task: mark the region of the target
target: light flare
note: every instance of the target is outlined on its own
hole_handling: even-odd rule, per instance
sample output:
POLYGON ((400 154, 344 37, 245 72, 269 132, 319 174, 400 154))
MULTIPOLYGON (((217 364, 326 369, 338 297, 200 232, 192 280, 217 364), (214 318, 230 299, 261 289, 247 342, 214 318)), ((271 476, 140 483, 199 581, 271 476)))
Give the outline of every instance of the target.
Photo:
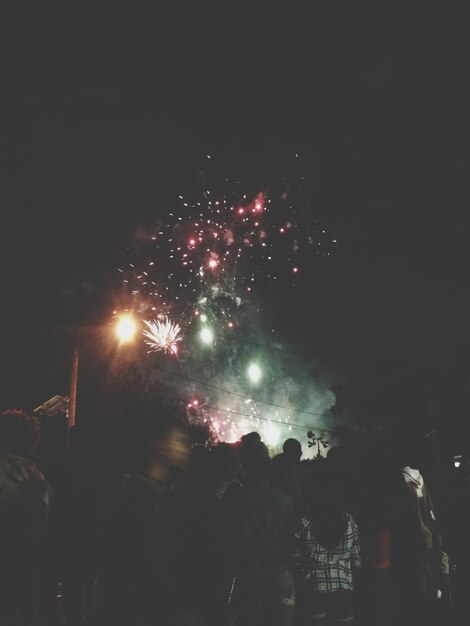
POLYGON ((116 327, 116 333, 119 339, 122 343, 126 343, 130 342, 134 338, 137 328, 136 322, 131 314, 127 314, 119 317, 116 327))

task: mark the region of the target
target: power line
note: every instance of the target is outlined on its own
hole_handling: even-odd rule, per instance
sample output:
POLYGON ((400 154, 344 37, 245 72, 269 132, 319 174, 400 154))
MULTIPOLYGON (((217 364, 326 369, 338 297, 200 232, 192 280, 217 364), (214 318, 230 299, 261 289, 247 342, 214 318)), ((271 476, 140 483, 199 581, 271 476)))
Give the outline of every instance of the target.
MULTIPOLYGON (((247 417, 253 419, 257 419, 273 423, 277 423, 281 424, 285 426, 292 426, 301 428, 311 430, 312 427, 299 424, 286 422, 284 421, 278 420, 257 416, 255 416, 235 411, 228 409, 222 409, 218 407, 213 407, 208 405, 204 405, 208 408, 212 410, 222 411, 231 414, 247 417)), ((327 430, 326 428, 321 430, 327 430)))
MULTIPOLYGON (((208 387, 218 391, 236 396, 246 400, 253 400, 251 397, 218 387, 209 383, 191 377, 181 373, 167 370, 162 370, 165 372, 182 378, 208 387)), ((316 417, 328 417, 322 413, 298 409, 264 401, 254 399, 257 404, 262 404, 295 412, 310 415, 316 417)))
MULTIPOLYGON (((216 411, 220 411, 234 415, 265 421, 273 423, 277 423, 286 426, 291 426, 310 430, 313 428, 310 426, 306 426, 302 424, 292 423, 287 422, 280 420, 273 419, 259 416, 256 416, 229 409, 224 409, 220 407, 216 407, 205 404, 204 407, 216 411)), ((172 396, 165 394, 159 393, 159 396, 172 400, 180 402, 182 404, 186 405, 186 401, 180 398, 172 396)), ((320 430, 328 432, 333 432, 329 429, 323 428, 320 430)))

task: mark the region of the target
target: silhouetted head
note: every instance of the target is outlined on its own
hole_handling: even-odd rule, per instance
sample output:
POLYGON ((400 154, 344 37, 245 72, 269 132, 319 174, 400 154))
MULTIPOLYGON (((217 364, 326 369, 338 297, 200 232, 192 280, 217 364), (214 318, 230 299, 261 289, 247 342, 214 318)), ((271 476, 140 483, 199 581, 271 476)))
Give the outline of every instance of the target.
POLYGON ((311 483, 307 506, 312 524, 313 533, 322 546, 328 549, 333 549, 339 542, 346 531, 347 523, 347 518, 342 509, 342 483, 337 473, 329 470, 327 466, 323 466, 318 470, 318 474, 311 483))
POLYGON ((248 440, 240 444, 239 453, 241 462, 248 478, 253 478, 262 476, 268 473, 270 465, 270 458, 267 446, 261 440, 248 440))
POLYGON ((0 413, 0 451, 27 458, 32 456, 40 439, 40 430, 39 421, 37 417, 19 409, 11 409, 0 413))
POLYGON ((248 433, 247 433, 241 437, 240 442, 242 445, 251 442, 261 442, 261 438, 260 434, 256 431, 252 431, 248 433))
POLYGON ((302 454, 302 448, 301 444, 297 439, 293 438, 289 438, 284 441, 283 446, 283 452, 290 460, 295 461, 300 461, 302 454))

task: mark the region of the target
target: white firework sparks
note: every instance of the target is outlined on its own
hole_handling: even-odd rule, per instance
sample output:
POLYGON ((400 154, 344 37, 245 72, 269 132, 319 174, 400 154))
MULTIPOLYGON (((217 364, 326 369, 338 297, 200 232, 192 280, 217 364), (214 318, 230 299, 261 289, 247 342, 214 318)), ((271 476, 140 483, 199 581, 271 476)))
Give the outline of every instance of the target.
POLYGON ((156 351, 160 350, 169 353, 177 355, 177 350, 178 344, 182 339, 181 329, 179 325, 172 322, 166 316, 163 321, 156 320, 150 321, 143 320, 149 329, 143 331, 144 336, 146 337, 145 342, 150 347, 150 351, 156 351))

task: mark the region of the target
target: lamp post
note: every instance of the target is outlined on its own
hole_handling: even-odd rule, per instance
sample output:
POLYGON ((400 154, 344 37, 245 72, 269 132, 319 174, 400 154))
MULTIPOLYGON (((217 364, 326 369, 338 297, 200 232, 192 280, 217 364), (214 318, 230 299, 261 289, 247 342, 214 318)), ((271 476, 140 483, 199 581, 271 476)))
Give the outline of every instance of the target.
POLYGON ((69 430, 76 425, 76 401, 77 393, 78 375, 79 353, 77 348, 75 348, 73 353, 72 360, 71 372, 70 381, 70 388, 68 409, 67 418, 67 430, 69 430))
MULTIPOLYGON (((73 353, 71 367, 69 395, 69 402, 67 416, 67 432, 76 425, 76 411, 77 395, 78 379, 79 357, 79 349, 75 346, 73 353)), ((115 327, 115 333, 121 345, 132 341, 137 330, 137 325, 131 314, 127 314, 119 317, 115 327)), ((88 345, 95 340, 91 340, 86 345, 88 345)))

